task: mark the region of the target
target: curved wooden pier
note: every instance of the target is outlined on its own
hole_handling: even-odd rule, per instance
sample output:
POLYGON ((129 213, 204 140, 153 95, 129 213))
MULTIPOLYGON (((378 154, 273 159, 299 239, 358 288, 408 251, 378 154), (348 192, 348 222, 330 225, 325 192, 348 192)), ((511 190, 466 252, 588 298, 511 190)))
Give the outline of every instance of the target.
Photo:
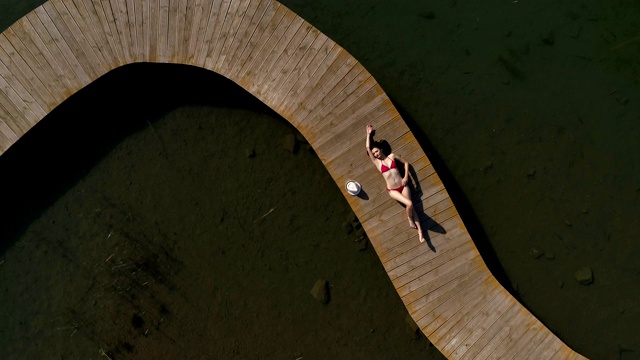
POLYGON ((18 21, 0 35, 0 155, 62 101, 112 69, 134 62, 155 62, 189 64, 214 71, 234 81, 287 119, 308 139, 360 220, 385 269, 412 317, 432 343, 447 357, 453 359, 585 359, 568 347, 510 295, 492 276, 479 254, 447 192, 423 151, 389 99, 371 75, 347 52, 308 23, 276 1, 264 0, 51 0, 18 21), (416 231, 408 228, 402 208, 389 199, 379 174, 363 153, 364 125, 371 122, 390 143, 395 151, 412 163, 420 185, 424 212, 444 231, 429 232, 430 239, 437 252, 418 242, 416 231), (358 179, 368 196, 366 200, 343 193, 347 179, 358 179))

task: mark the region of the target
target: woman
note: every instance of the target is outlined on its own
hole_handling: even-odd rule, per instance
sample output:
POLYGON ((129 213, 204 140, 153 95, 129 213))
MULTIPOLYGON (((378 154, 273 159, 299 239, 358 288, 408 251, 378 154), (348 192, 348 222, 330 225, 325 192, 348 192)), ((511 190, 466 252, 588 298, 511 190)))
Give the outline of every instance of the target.
POLYGON ((407 185, 409 180, 409 163, 400 157, 392 153, 385 155, 379 143, 373 141, 373 125, 366 125, 366 146, 367 152, 371 160, 380 171, 386 182, 387 187, 387 191, 391 198, 399 202, 405 206, 410 228, 418 229, 418 235, 420 242, 425 242, 418 215, 412 203, 410 189, 407 185), (404 177, 402 177, 400 172, 396 165, 396 159, 403 163, 405 168, 404 177))

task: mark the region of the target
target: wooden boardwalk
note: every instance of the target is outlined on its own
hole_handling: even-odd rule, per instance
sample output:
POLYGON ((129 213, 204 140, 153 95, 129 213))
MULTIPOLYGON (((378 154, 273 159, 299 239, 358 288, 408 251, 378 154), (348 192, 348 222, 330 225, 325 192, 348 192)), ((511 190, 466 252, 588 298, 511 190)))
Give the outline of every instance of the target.
POLYGON ((269 0, 51 0, 25 16, 0 35, 0 155, 66 98, 114 68, 134 62, 155 62, 189 64, 214 71, 234 81, 287 119, 307 138, 343 193, 347 179, 358 179, 368 196, 367 200, 344 194, 358 217, 390 278, 412 317, 432 343, 447 357, 453 359, 585 359, 568 347, 510 295, 492 276, 479 254, 447 192, 423 151, 389 99, 371 75, 344 49, 278 2, 269 0), (372 123, 395 150, 413 164, 420 185, 424 212, 444 231, 428 232, 436 252, 417 240, 416 232, 408 228, 402 208, 388 197, 381 176, 364 155, 364 126, 372 123))

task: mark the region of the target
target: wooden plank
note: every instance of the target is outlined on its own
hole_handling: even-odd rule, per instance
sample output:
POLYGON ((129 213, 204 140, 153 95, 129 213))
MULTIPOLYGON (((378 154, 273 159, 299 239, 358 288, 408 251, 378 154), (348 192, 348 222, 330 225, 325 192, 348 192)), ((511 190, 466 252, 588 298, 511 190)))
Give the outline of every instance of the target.
MULTIPOLYGON (((272 105, 282 114, 290 114, 292 111, 288 109, 287 104, 291 101, 289 95, 290 92, 296 93, 296 88, 302 88, 322 61, 329 55, 336 46, 334 42, 329 39, 326 35, 319 33, 309 48, 305 50, 304 54, 300 60, 294 67, 290 74, 276 90, 276 97, 269 98, 272 105)), ((336 49, 336 56, 340 50, 336 49)), ((304 134, 304 129, 300 129, 304 134)))
POLYGON ((214 0, 209 17, 206 29, 205 35, 200 54, 196 60, 196 64, 199 66, 204 67, 207 56, 209 56, 209 52, 214 51, 216 43, 230 4, 230 0, 214 0))
POLYGON ((137 62, 141 62, 145 60, 145 56, 144 47, 142 39, 143 32, 142 29, 143 22, 142 17, 142 2, 134 0, 126 0, 125 7, 126 5, 128 23, 129 27, 129 32, 131 40, 131 49, 132 61, 137 62))
POLYGON ((566 360, 571 360, 584 359, 588 359, 575 352, 573 352, 568 355, 570 356, 567 356, 566 360))
POLYGON ((2 79, 1 87, 11 101, 20 112, 26 115, 31 122, 36 122, 43 118, 48 112, 45 110, 46 104, 42 105, 39 102, 44 102, 39 96, 33 97, 31 93, 35 92, 29 82, 19 70, 14 66, 12 66, 12 62, 9 56, 0 47, 0 75, 2 79))
POLYGON ((186 62, 192 65, 196 65, 196 60, 201 51, 200 51, 203 45, 205 33, 206 33, 209 16, 213 4, 213 0, 196 0, 195 5, 194 12, 187 50, 187 55, 186 62))
MULTIPOLYGON (((457 214, 456 210, 453 206, 435 215, 435 218, 442 221, 437 221, 433 219, 421 222, 423 233, 426 239, 426 244, 420 243, 417 237, 417 231, 408 228, 404 215, 399 215, 393 220, 401 221, 380 235, 375 237, 376 241, 375 245, 379 256, 385 259, 394 260, 406 252, 414 251, 419 246, 420 252, 430 256, 447 250, 451 245, 447 241, 451 241, 458 237, 466 238, 467 243, 471 241, 463 226, 456 218, 457 214), (450 226, 446 230, 442 230, 444 226, 450 226), (393 236, 384 236, 387 234, 393 234, 393 236), (452 225, 459 225, 451 228, 452 225)), ((445 200, 440 203, 447 203, 445 200)))
POLYGON ((182 64, 189 64, 189 60, 192 55, 190 52, 190 46, 192 33, 194 28, 198 26, 196 20, 199 21, 196 17, 197 5, 202 2, 198 0, 187 1, 189 0, 183 0, 185 4, 184 17, 184 28, 182 32, 182 36, 179 40, 181 43, 179 47, 179 52, 178 56, 182 64))
POLYGON ((450 273, 454 273, 457 271, 467 272, 473 270, 469 265, 473 259, 478 256, 474 257, 465 257, 465 261, 457 261, 446 264, 439 267, 397 288, 397 290, 401 297, 405 297, 413 292, 417 289, 427 285, 435 279, 450 273))
MULTIPOLYGON (((466 293, 474 291, 472 287, 481 287, 486 280, 491 276, 488 272, 482 271, 473 271, 464 274, 458 278, 448 279, 444 281, 436 282, 436 286, 431 289, 410 303, 405 303, 405 305, 416 322, 420 321, 425 326, 432 322, 439 314, 434 312, 443 304, 456 299, 460 299, 464 298, 466 293)), ((432 332, 428 331, 429 335, 432 332)))
POLYGON ((458 268, 465 264, 479 255, 475 248, 471 247, 459 252, 455 251, 448 252, 448 255, 437 259, 442 259, 446 258, 449 261, 437 261, 439 260, 430 261, 424 265, 424 269, 421 269, 415 273, 400 277, 393 280, 394 285, 398 288, 399 293, 403 294, 414 289, 431 280, 435 277, 441 276, 442 274, 458 268))
POLYGON ((136 10, 136 0, 121 0, 122 4, 120 5, 121 11, 125 12, 121 15, 126 19, 126 24, 128 25, 128 29, 130 46, 130 53, 132 58, 132 62, 138 62, 143 60, 142 53, 138 39, 138 28, 136 10))
MULTIPOLYGON (((327 120, 334 118, 338 114, 342 112, 356 100, 371 89, 378 86, 375 80, 365 69, 343 89, 337 92, 334 97, 317 111, 307 115, 303 121, 311 125, 309 130, 315 132, 320 131, 321 128, 327 124, 327 120)), ((320 146, 319 142, 316 146, 320 146)))
POLYGON ((488 291, 487 287, 491 285, 491 279, 487 276, 484 281, 478 284, 468 284, 468 289, 463 289, 454 297, 442 302, 430 312, 416 322, 432 342, 442 351, 452 338, 458 335, 460 331, 465 329, 466 324, 480 312, 490 310, 490 305, 498 296, 496 291, 488 291))
POLYGON ((10 64, 14 64, 23 74, 25 78, 37 92, 40 105, 47 113, 59 104, 63 100, 60 95, 59 91, 54 87, 48 73, 42 68, 36 59, 15 32, 11 28, 4 31, 0 37, 0 47, 8 57, 2 60, 0 60, 10 67, 10 71, 15 72, 10 64))
MULTIPOLYGON (((6 67, 0 64, 0 105, 4 107, 9 113, 13 114, 13 121, 7 123, 16 134, 20 136, 28 131, 31 127, 34 124, 41 119, 34 112, 24 101, 12 86, 5 78, 6 67)), ((9 78, 11 79, 11 74, 8 74, 9 78)))
MULTIPOLYGON (((311 119, 304 121, 308 126, 309 131, 313 134, 311 140, 316 148, 320 147, 323 143, 336 133, 332 131, 324 132, 332 126, 336 126, 344 122, 340 117, 350 113, 353 119, 353 112, 357 107, 358 109, 371 102, 379 103, 387 100, 387 96, 382 96, 380 88, 372 77, 368 77, 365 81, 352 91, 343 93, 341 97, 337 99, 335 107, 329 112, 325 114, 321 114, 311 119)), ((362 124, 363 129, 366 124, 362 124)))
MULTIPOLYGON (((430 247, 416 241, 409 241, 401 238, 396 240, 390 237, 382 241, 378 242, 378 255, 385 268, 393 268, 406 260, 407 254, 415 254, 419 256, 427 252, 432 252, 430 247)), ((459 237, 467 237, 468 241, 468 234, 463 226, 459 226, 460 222, 459 215, 455 215, 450 218, 445 220, 439 225, 447 229, 445 233, 436 233, 435 235, 427 229, 425 229, 425 234, 432 245, 437 249, 436 254, 441 253, 440 244, 447 243, 445 250, 448 248, 448 241, 454 241, 459 237)), ((390 232, 394 234, 397 230, 393 227, 390 232)))
POLYGON ((257 96, 264 99, 268 102, 275 97, 275 88, 274 84, 278 79, 287 77, 289 73, 283 72, 284 67, 296 53, 296 51, 311 29, 311 26, 305 23, 300 17, 296 17, 275 47, 270 58, 272 64, 263 63, 263 71, 259 72, 260 78, 255 82, 261 85, 256 91, 257 96))
POLYGON ((166 62, 175 62, 177 57, 178 39, 179 25, 178 19, 179 5, 178 0, 170 0, 168 8, 167 36, 167 47, 166 62))
POLYGON ((574 352, 574 351, 567 347, 567 349, 565 349, 566 355, 561 359, 564 360, 573 360, 577 359, 578 355, 578 354, 574 352))
POLYGON ((191 26, 192 7, 193 1, 183 0, 179 0, 178 9, 176 31, 176 48, 172 62, 177 63, 185 63, 186 57, 186 44, 188 44, 188 40, 185 36, 190 34, 191 26))
POLYGON ((297 93, 310 78, 321 63, 327 58, 335 57, 339 53, 339 49, 334 42, 325 35, 313 27, 310 32, 314 38, 313 41, 309 47, 301 49, 302 57, 295 64, 287 77, 281 81, 274 92, 276 96, 269 99, 270 103, 282 114, 291 114, 295 109, 288 108, 287 104, 291 103, 289 93, 297 93))
POLYGON ((498 360, 503 359, 507 352, 513 348, 519 346, 524 346, 520 342, 522 337, 526 335, 528 329, 539 325, 538 320, 522 308, 520 308, 520 314, 518 317, 523 319, 520 325, 515 327, 506 333, 504 340, 487 356, 487 359, 498 360))
POLYGON ((515 332, 520 328, 525 327, 529 318, 528 316, 524 315, 520 306, 514 306, 515 315, 498 330, 495 335, 476 355, 475 359, 480 360, 485 360, 489 358, 491 354, 498 350, 509 336, 511 334, 515 332))
MULTIPOLYGON (((34 101, 42 112, 41 115, 44 116, 57 105, 56 99, 52 96, 50 92, 44 85, 38 76, 33 71, 38 69, 35 65, 33 70, 30 65, 26 63, 20 53, 12 44, 3 32, 0 36, 0 61, 5 65, 7 69, 26 91, 30 97, 24 101, 34 101)), ((26 51, 23 57, 29 58, 30 53, 26 51)))
MULTIPOLYGON (((89 12, 84 2, 80 0, 61 0, 61 4, 67 9, 69 15, 75 23, 74 33, 79 33, 83 35, 92 51, 98 59, 102 66, 102 71, 107 72, 115 67, 117 63, 105 38, 101 37, 98 32, 102 33, 98 20, 95 15, 89 12)), ((74 26, 72 23, 70 27, 74 26)))
POLYGON ((164 63, 168 62, 169 58, 169 51, 168 47, 169 35, 169 5, 170 0, 159 0, 158 6, 157 31, 157 45, 158 43, 157 52, 157 58, 159 62, 164 63))
POLYGON ((388 97, 377 84, 368 88, 363 86, 361 90, 356 90, 353 95, 344 101, 343 104, 349 103, 341 112, 336 115, 330 115, 323 119, 319 119, 311 124, 311 129, 316 135, 312 140, 317 149, 323 149, 322 144, 330 140, 346 129, 351 125, 359 127, 360 130, 365 127, 368 119, 365 115, 380 104, 391 109, 392 105, 388 97))
POLYGON ((232 70, 243 54, 247 52, 247 48, 251 41, 254 37, 259 25, 266 14, 269 8, 273 8, 270 0, 257 0, 251 2, 244 18, 233 41, 231 42, 229 50, 222 57, 218 66, 219 72, 225 76, 230 76, 232 70))
POLYGON ((236 0, 231 5, 223 26, 220 37, 211 57, 206 60, 205 66, 219 73, 226 57, 229 53, 234 46, 237 36, 241 42, 242 34, 238 34, 240 27, 244 23, 245 17, 251 19, 254 11, 260 1, 236 0), (250 6, 252 2, 254 6, 250 6))
POLYGON ((108 67, 100 52, 95 50, 96 46, 91 36, 91 32, 86 29, 81 29, 65 5, 60 1, 51 1, 47 3, 53 5, 45 8, 53 21, 55 22, 61 34, 76 56, 86 69, 92 69, 88 71, 92 76, 100 76, 108 71, 108 67))
POLYGON ((262 49, 264 45, 275 30, 286 13, 286 9, 277 1, 267 1, 265 12, 259 21, 256 28, 253 32, 245 48, 231 68, 228 74, 230 79, 240 84, 241 81, 247 68, 249 68, 255 60, 258 54, 262 49))
MULTIPOLYGON (((314 42, 308 54, 298 66, 300 69, 294 69, 294 73, 283 84, 281 88, 277 89, 278 94, 275 101, 278 105, 276 106, 285 114, 291 114, 296 112, 300 108, 302 100, 308 97, 309 94, 322 76, 327 77, 326 73, 337 60, 341 63, 345 60, 342 54, 345 51, 328 38, 323 37, 319 37, 317 42, 314 42)), ((296 126, 304 132, 306 137, 310 135, 306 128, 301 126, 296 118, 296 126)))
POLYGON ((28 121, 24 121, 20 108, 16 106, 12 100, 12 97, 17 97, 17 94, 7 85, 5 80, 0 75, 0 108, 2 109, 2 113, 7 114, 2 118, 7 126, 16 136, 20 137, 30 129, 28 121))
POLYGON ((282 88, 277 90, 278 94, 275 101, 280 102, 277 106, 282 112, 292 119, 292 124, 300 129, 310 141, 312 141, 311 122, 301 122, 300 119, 294 119, 291 114, 298 112, 303 105, 305 99, 307 99, 313 91, 321 86, 320 82, 324 79, 330 79, 334 74, 344 63, 348 54, 340 47, 331 40, 327 40, 323 46, 318 49, 313 59, 301 73, 299 77, 293 81, 290 87, 286 80, 282 88))
POLYGON ((75 83, 83 87, 91 82, 91 76, 98 75, 91 66, 81 64, 75 53, 69 46, 43 6, 37 8, 30 14, 34 14, 34 18, 30 21, 36 28, 41 37, 48 47, 55 46, 60 52, 72 70, 67 76, 71 78, 79 79, 75 83))
MULTIPOLYGON (((339 115, 343 120, 334 119, 335 128, 329 126, 320 131, 335 132, 320 143, 314 143, 316 152, 323 161, 333 158, 337 154, 343 153, 352 143, 354 139, 353 133, 361 132, 366 125, 376 120, 382 116, 384 121, 394 118, 398 113, 386 95, 381 95, 371 100, 365 105, 359 106, 350 112, 347 108, 345 113, 339 115)), ((361 101, 367 101, 364 97, 361 101)))
MULTIPOLYGON (((474 246, 467 241, 468 237, 464 234, 460 234, 453 239, 458 242, 457 246, 450 249, 437 256, 433 256, 433 253, 416 258, 422 262, 412 268, 408 266, 399 270, 395 277, 392 281, 396 287, 400 287, 410 283, 415 280, 423 276, 427 275, 448 263, 452 266, 455 266, 455 263, 461 263, 473 258, 479 254, 474 246)), ((423 244, 422 248, 429 248, 423 244)))
POLYGON ((553 335, 541 324, 537 332, 533 334, 533 335, 529 340, 524 347, 519 350, 515 355, 514 353, 513 359, 518 359, 522 358, 526 359, 540 344, 544 342, 546 338, 553 335))
POLYGON ((158 61, 158 42, 159 0, 142 0, 143 14, 143 37, 145 45, 145 61, 155 62, 158 61))
POLYGON ((229 0, 223 0, 221 7, 214 24, 215 26, 209 47, 204 59, 203 67, 213 70, 211 66, 217 62, 217 57, 230 29, 229 29, 237 12, 239 11, 239 7, 244 0, 237 0, 233 1, 229 0))
POLYGON ((484 291, 495 291, 499 293, 493 300, 484 303, 487 304, 479 311, 472 310, 470 313, 473 317, 456 323, 455 328, 452 332, 456 336, 447 337, 448 343, 440 349, 444 356, 459 358, 465 353, 468 348, 477 338, 483 332, 493 323, 498 316, 502 315, 505 309, 505 303, 508 303, 508 298, 504 296, 496 289, 487 289, 484 291))
POLYGON ((17 131, 21 131, 14 123, 15 121, 11 113, 6 110, 2 104, 3 102, 4 94, 0 93, 0 126, 1 146, 0 152, 4 152, 7 149, 18 140, 21 135, 19 132, 14 131, 14 127, 17 131))
MULTIPOLYGON (((462 358, 465 359, 478 359, 478 355, 486 348, 491 348, 491 344, 494 342, 498 343, 504 338, 498 334, 500 334, 502 330, 514 321, 522 320, 518 316, 520 313, 519 309, 520 305, 507 293, 506 298, 507 296, 504 312, 491 324, 480 330, 476 335, 473 344, 469 344, 465 341, 467 348, 462 358)), ((489 321, 485 321, 486 326, 489 321)))
POLYGON ((429 250, 427 246, 416 246, 415 251, 405 253, 401 256, 396 257, 389 261, 383 264, 388 275, 393 282, 398 286, 408 283, 419 276, 423 275, 446 262, 450 261, 454 258, 471 251, 476 251, 475 246, 468 241, 468 237, 463 232, 462 236, 453 237, 447 244, 447 246, 444 250, 434 254, 425 254, 429 250))
POLYGON ((282 49, 278 49, 278 44, 281 38, 287 34, 287 31, 293 23, 295 25, 296 15, 281 6, 278 10, 283 9, 288 11, 283 11, 283 15, 281 19, 269 35, 269 38, 265 40, 264 44, 257 53, 253 62, 248 66, 246 66, 242 74, 242 83, 245 84, 245 88, 253 94, 257 95, 261 87, 262 73, 267 71, 270 66, 277 58, 282 49))
MULTIPOLYGON (((116 67, 125 63, 125 60, 118 36, 117 30, 114 24, 110 22, 100 0, 83 0, 88 13, 89 13, 95 16, 94 25, 96 28, 96 32, 101 38, 101 44, 106 44, 105 48, 112 55, 112 67, 116 67)), ((105 6, 109 6, 109 4, 105 4, 105 6)))
POLYGON ((74 89, 82 87, 78 79, 74 77, 72 79, 68 77, 72 72, 72 70, 47 32, 43 28, 38 18, 34 15, 29 20, 30 14, 20 22, 21 27, 13 27, 16 31, 20 30, 24 33, 23 40, 28 38, 35 47, 33 53, 42 55, 39 61, 45 60, 42 64, 49 67, 58 79, 57 83, 61 85, 59 89, 66 89, 58 91, 64 92, 63 96, 65 98, 75 91, 74 89), (44 38, 36 28, 32 25, 32 21, 35 21, 37 26, 41 27, 40 31, 45 31, 44 38))
POLYGON ((248 70, 261 64, 264 59, 263 52, 271 50, 266 45, 279 27, 282 21, 286 21, 287 9, 275 1, 262 18, 247 47, 248 53, 243 55, 240 62, 239 60, 230 73, 230 75, 237 83, 242 84, 248 89, 249 85, 253 83, 253 78, 246 74, 248 70), (259 64, 254 65, 255 61, 259 64))
POLYGON ((417 279, 413 282, 406 285, 402 289, 396 289, 405 303, 412 303, 421 297, 438 288, 449 281, 460 281, 454 279, 460 279, 462 275, 470 272, 479 271, 483 271, 484 264, 480 258, 477 257, 467 263, 452 269, 446 268, 442 268, 436 273, 417 279))
POLYGON ((547 337, 544 342, 539 345, 535 350, 531 352, 531 355, 529 355, 529 359, 538 359, 540 360, 555 359, 557 354, 562 348, 566 346, 562 341, 552 334, 552 335, 547 337))
POLYGON ((119 0, 105 1, 94 0, 94 5, 96 8, 101 7, 105 23, 102 28, 108 27, 109 29, 108 34, 110 35, 115 47, 122 62, 122 64, 127 64, 131 62, 131 56, 129 50, 128 42, 124 41, 126 40, 123 35, 123 29, 120 27, 118 13, 117 4, 114 2, 119 0))
MULTIPOLYGON (((270 81, 270 85, 271 91, 263 95, 266 99, 268 103, 272 103, 278 96, 278 91, 282 86, 290 77, 300 62, 318 38, 320 33, 309 24, 304 23, 305 36, 299 43, 295 42, 292 42, 291 46, 295 44, 295 48, 286 51, 291 55, 283 62, 280 71, 275 78, 272 74, 270 81)), ((294 114, 291 118, 295 119, 297 118, 294 114)))
POLYGON ((309 137, 312 133, 312 127, 316 118, 313 115, 339 97, 339 98, 348 97, 355 89, 352 84, 360 79, 362 81, 367 81, 368 75, 357 69, 357 62, 344 50, 336 46, 332 50, 318 67, 313 76, 308 81, 306 86, 295 95, 298 106, 291 109, 294 123, 306 131, 309 137))
POLYGON ((340 54, 338 60, 332 63, 321 79, 314 84, 312 89, 307 97, 301 101, 301 105, 291 116, 299 123, 306 123, 308 118, 314 119, 315 115, 327 106, 339 96, 350 89, 355 89, 354 85, 366 81, 370 76, 357 61, 347 54, 344 55, 340 54))
POLYGON ((127 63, 131 63, 135 61, 135 35, 132 35, 131 30, 134 25, 129 22, 130 19, 127 7, 127 0, 108 0, 111 4, 111 10, 116 24, 127 63))
MULTIPOLYGON (((535 336, 541 334, 541 330, 543 326, 538 320, 534 322, 524 329, 523 328, 524 332, 518 334, 521 336, 514 338, 514 340, 506 350, 495 359, 512 359, 517 358, 518 353, 532 343, 532 341, 535 341, 535 336)), ((493 358, 495 353, 489 358, 493 358)))

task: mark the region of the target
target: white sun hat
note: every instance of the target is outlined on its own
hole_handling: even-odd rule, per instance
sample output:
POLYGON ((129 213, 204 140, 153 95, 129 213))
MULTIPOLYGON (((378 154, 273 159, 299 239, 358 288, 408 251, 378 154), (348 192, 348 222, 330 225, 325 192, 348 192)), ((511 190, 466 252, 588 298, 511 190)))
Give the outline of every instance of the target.
POLYGON ((353 180, 349 180, 346 184, 346 191, 351 195, 355 196, 359 194, 361 190, 361 186, 357 181, 353 180))

